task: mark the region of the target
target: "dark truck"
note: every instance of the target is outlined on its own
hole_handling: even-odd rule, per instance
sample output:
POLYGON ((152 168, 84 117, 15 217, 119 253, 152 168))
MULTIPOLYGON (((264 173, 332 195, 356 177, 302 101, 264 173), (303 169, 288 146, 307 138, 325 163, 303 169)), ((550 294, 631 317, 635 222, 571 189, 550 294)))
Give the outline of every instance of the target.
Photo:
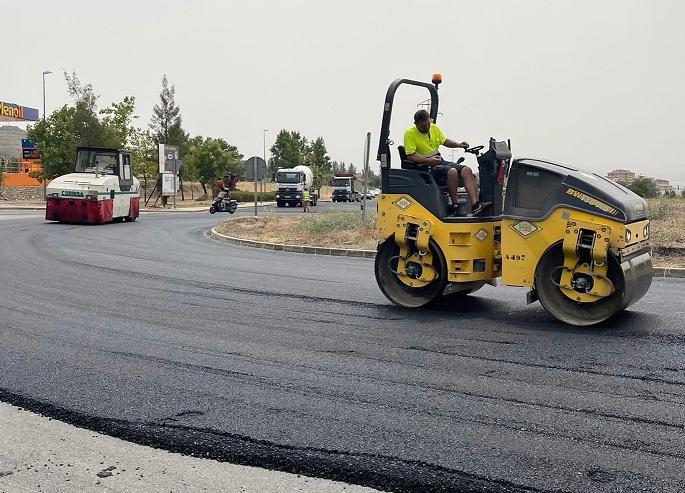
POLYGON ((354 173, 336 173, 331 182, 331 186, 333 187, 332 198, 332 202, 350 202, 354 201, 359 202, 361 198, 360 191, 355 189, 355 182, 358 190, 361 184, 354 173))

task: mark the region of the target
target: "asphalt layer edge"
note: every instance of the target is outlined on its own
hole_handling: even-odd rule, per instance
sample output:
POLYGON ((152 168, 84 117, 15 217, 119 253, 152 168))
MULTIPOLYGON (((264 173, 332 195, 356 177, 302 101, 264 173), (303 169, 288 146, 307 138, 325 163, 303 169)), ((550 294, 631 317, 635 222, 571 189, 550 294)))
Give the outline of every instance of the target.
POLYGON ((20 395, 0 387, 0 401, 72 425, 141 445, 190 456, 344 482, 381 490, 412 493, 457 491, 468 493, 536 493, 549 491, 515 484, 507 481, 487 478, 419 461, 410 461, 388 456, 303 447, 294 447, 211 429, 183 426, 160 422, 131 422, 118 419, 93 416, 20 395))

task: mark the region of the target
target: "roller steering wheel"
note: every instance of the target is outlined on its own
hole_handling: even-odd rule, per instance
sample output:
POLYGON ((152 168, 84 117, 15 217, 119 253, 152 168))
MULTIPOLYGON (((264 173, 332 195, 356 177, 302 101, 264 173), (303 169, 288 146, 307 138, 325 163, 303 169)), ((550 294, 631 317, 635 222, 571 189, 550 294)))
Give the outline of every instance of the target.
POLYGON ((485 147, 482 145, 478 146, 476 146, 465 150, 465 152, 475 154, 477 155, 479 151, 483 149, 485 147))

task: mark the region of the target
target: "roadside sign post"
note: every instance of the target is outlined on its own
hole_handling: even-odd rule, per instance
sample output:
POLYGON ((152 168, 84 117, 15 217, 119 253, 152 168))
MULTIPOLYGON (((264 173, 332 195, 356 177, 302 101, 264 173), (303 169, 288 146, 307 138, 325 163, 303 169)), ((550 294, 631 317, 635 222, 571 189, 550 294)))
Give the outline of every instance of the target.
POLYGON ((369 154, 370 148, 371 132, 367 132, 364 146, 363 163, 363 195, 361 209, 362 209, 361 216, 361 220, 362 226, 365 222, 366 210, 366 199, 368 191, 369 163, 369 154))
POLYGON ((173 201, 173 209, 176 209, 176 205, 177 185, 177 159, 173 159, 174 166, 173 173, 174 186, 173 201))
POLYGON ((260 157, 253 156, 244 161, 240 162, 245 166, 246 181, 254 181, 254 190, 255 216, 258 216, 258 193, 257 182, 263 180, 266 175, 267 169, 266 162, 260 157))
POLYGON ((178 146, 173 146, 161 143, 158 146, 158 162, 160 175, 171 174, 173 173, 173 177, 169 184, 171 189, 172 190, 167 189, 170 187, 164 187, 162 193, 163 199, 163 203, 166 207, 166 199, 169 195, 173 196, 172 208, 176 209, 176 197, 178 189, 178 172, 183 163, 179 159, 179 150, 178 146))

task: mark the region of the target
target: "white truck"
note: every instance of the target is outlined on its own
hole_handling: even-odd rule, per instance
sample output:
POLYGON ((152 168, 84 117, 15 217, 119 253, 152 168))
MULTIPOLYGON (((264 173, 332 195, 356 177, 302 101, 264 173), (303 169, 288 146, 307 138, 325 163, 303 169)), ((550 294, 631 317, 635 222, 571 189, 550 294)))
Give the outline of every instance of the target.
POLYGON ((313 171, 307 166, 303 165, 299 165, 292 168, 278 168, 276 175, 277 188, 276 195, 276 202, 278 207, 291 206, 302 206, 303 194, 305 190, 309 190, 310 200, 310 205, 316 206, 318 201, 318 193, 313 186, 313 171))
POLYGON ((75 172, 61 176, 51 181, 46 190, 46 220, 80 224, 101 224, 109 222, 135 221, 139 214, 139 197, 140 183, 132 174, 130 152, 116 149, 89 147, 78 147, 77 152, 75 172))

